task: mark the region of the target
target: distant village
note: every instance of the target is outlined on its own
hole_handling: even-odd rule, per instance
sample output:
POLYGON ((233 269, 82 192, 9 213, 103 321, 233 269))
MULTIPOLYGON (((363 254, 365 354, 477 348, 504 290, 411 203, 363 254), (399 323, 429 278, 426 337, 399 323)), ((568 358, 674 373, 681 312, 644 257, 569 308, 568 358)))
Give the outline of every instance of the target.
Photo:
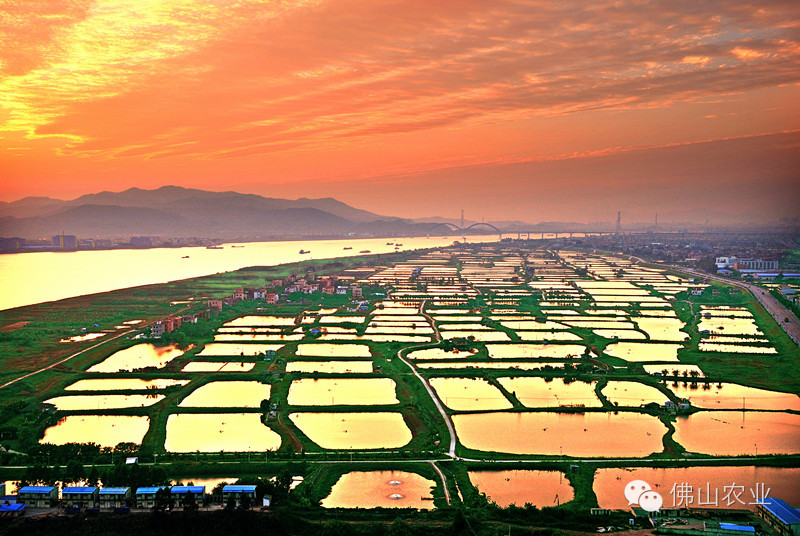
MULTIPOLYGON (((312 280, 312 276, 298 277, 295 273, 284 278, 271 280, 265 287, 251 289, 243 287, 236 288, 231 296, 207 300, 207 309, 180 316, 170 316, 157 321, 151 327, 151 337, 158 338, 177 329, 184 323, 195 323, 199 320, 206 319, 218 312, 222 311, 223 307, 246 300, 261 300, 270 305, 288 301, 290 294, 301 292, 305 294, 320 292, 330 295, 336 294, 345 295, 349 293, 352 300, 363 300, 363 292, 361 287, 353 285, 345 285, 339 284, 339 276, 334 275, 322 276, 312 280)), ((356 310, 366 311, 369 307, 368 301, 356 302, 356 310)))
POLYGON ((148 236, 132 236, 128 238, 105 239, 87 238, 79 238, 75 235, 60 234, 52 236, 49 240, 45 238, 35 239, 27 239, 19 237, 0 237, 0 252, 66 251, 116 249, 145 249, 157 247, 213 247, 221 242, 213 239, 193 237, 187 238, 160 238, 148 236))

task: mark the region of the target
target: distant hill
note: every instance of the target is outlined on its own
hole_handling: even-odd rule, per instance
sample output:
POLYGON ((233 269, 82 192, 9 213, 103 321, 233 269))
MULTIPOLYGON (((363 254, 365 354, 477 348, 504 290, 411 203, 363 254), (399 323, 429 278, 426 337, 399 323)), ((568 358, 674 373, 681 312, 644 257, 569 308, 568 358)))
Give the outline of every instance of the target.
POLYGON ((166 237, 184 237, 191 236, 209 238, 260 237, 283 235, 340 235, 349 233, 366 234, 424 234, 433 226, 379 215, 352 207, 333 198, 292 200, 229 192, 215 192, 171 186, 152 190, 134 188, 121 192, 103 192, 85 195, 69 201, 38 197, 31 197, 10 203, 0 203, 0 236, 20 236, 26 238, 46 237, 60 233, 96 238, 147 235, 166 237))

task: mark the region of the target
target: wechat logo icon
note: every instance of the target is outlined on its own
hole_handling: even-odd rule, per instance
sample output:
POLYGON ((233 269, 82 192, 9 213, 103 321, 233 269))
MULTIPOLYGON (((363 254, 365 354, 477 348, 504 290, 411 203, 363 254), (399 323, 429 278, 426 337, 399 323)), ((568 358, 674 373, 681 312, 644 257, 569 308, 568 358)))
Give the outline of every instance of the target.
POLYGON ((625 485, 624 494, 628 502, 628 506, 637 505, 644 510, 651 513, 659 511, 663 504, 663 499, 660 494, 652 490, 651 486, 647 482, 640 480, 634 480, 625 485))

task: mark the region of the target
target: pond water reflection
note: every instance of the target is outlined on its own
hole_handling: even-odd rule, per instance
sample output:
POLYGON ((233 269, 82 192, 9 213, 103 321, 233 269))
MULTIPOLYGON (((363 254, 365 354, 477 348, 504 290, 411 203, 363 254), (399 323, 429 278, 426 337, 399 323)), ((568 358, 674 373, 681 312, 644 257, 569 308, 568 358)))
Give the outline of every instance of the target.
POLYGON ((665 426, 654 416, 636 413, 561 413, 535 412, 529 413, 498 412, 475 414, 459 414, 452 416, 459 440, 465 447, 476 450, 522 454, 564 455, 590 457, 610 457, 643 456, 662 451, 662 437, 666 431, 665 426))
POLYGON ((321 505, 326 508, 406 508, 429 509, 434 508, 431 491, 436 483, 417 474, 401 471, 370 471, 366 472, 354 471, 342 475, 333 487, 329 496, 321 501, 321 505))
POLYGON ((116 416, 94 415, 73 415, 62 418, 56 425, 48 427, 41 442, 58 445, 69 443, 95 443, 102 447, 113 447, 122 442, 140 444, 149 427, 149 418, 145 416, 116 416))
POLYGON ((687 417, 679 417, 675 425, 674 439, 688 451, 719 455, 743 455, 800 453, 800 415, 784 413, 749 411, 702 411, 687 417))
POLYGON ((724 508, 742 508, 755 509, 753 488, 769 490, 768 496, 781 498, 791 504, 800 504, 800 468, 751 467, 745 466, 716 466, 710 467, 658 468, 600 468, 595 472, 594 488, 600 508, 625 509, 629 506, 622 490, 627 483, 633 480, 644 480, 663 496, 665 508, 675 507, 680 499, 673 490, 673 485, 688 484, 692 489, 691 495, 696 507, 698 502, 698 493, 702 494, 702 500, 717 501, 708 506, 724 508), (725 499, 725 486, 743 485, 742 493, 739 499, 732 497, 725 499))
POLYGON ((259 407, 263 400, 268 400, 270 396, 270 385, 254 381, 215 381, 199 387, 182 400, 178 406, 183 407, 259 407))
POLYGON ((262 423, 260 413, 215 413, 213 414, 172 414, 167 418, 165 449, 170 452, 243 452, 247 451, 258 452, 277 450, 281 444, 281 436, 262 423))
POLYGON ((144 344, 138 344, 114 353, 101 362, 87 369, 87 372, 95 372, 110 373, 124 371, 131 371, 142 368, 149 367, 161 368, 184 352, 175 345, 159 347, 148 343, 144 344))
POLYGON ((315 443, 324 449, 365 449, 398 448, 407 444, 412 439, 412 435, 405 422, 401 413, 397 412, 323 413, 311 412, 291 413, 288 418, 315 443))
POLYGON ((506 471, 468 471, 470 482, 482 492, 486 494, 489 500, 504 508, 512 504, 521 507, 528 503, 537 507, 554 506, 567 502, 573 498, 574 492, 568 481, 561 472, 551 471, 525 470, 510 470, 506 471))
POLYGON ((292 381, 289 389, 287 400, 289 405, 363 405, 396 404, 398 400, 395 393, 396 386, 394 380, 387 378, 304 378, 292 381))

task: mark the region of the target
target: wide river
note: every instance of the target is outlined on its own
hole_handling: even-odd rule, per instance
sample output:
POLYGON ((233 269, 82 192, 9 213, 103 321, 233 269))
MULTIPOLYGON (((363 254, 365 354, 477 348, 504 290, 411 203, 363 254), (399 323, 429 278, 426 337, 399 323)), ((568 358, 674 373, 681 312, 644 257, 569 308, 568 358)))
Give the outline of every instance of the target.
MULTIPOLYGON (((209 249, 199 247, 61 252, 38 252, 0 255, 0 310, 83 295, 142 285, 166 282, 230 271, 250 266, 271 266, 304 260, 356 256, 363 250, 369 250, 372 254, 396 251, 394 244, 400 243, 402 251, 450 245, 462 237, 444 237, 387 238, 258 242, 224 245, 223 249, 209 249), (300 254, 301 248, 311 253, 300 254)), ((495 242, 497 235, 467 236, 467 242, 495 242)))

